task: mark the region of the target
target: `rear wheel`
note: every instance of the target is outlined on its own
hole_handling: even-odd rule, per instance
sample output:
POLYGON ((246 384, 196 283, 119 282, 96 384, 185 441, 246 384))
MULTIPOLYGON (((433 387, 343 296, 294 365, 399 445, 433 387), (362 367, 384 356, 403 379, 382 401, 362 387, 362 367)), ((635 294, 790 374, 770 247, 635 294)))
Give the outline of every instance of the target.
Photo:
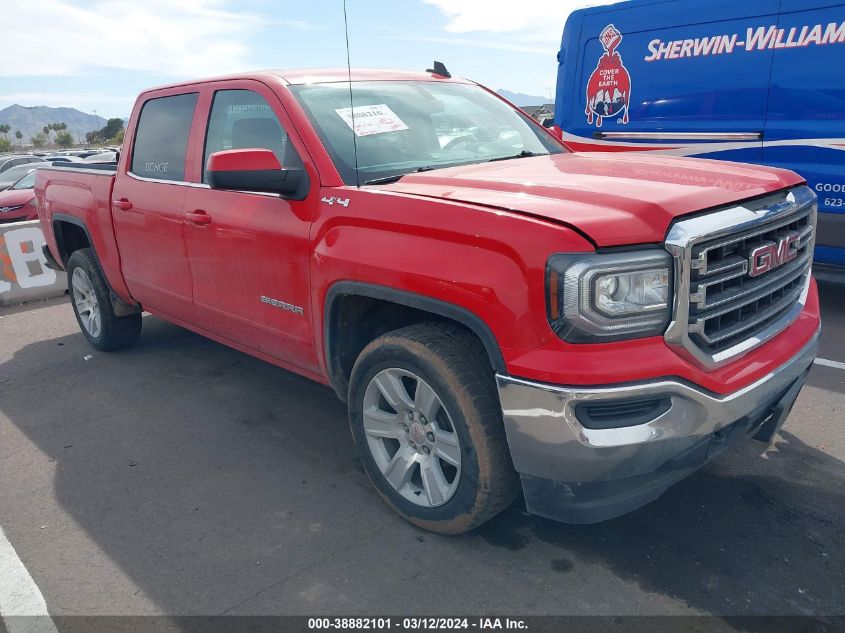
POLYGON ((138 339, 142 325, 142 318, 140 313, 119 317, 115 315, 111 300, 110 292, 91 248, 85 248, 73 252, 69 259, 67 267, 69 291, 74 312, 81 330, 88 341, 96 348, 103 351, 112 351, 130 346, 138 339))
POLYGON ((357 450, 368 475, 387 504, 411 523, 438 533, 456 534, 468 531, 486 521, 509 505, 517 494, 518 486, 507 448, 495 386, 482 344, 468 332, 452 325, 430 323, 406 327, 384 335, 371 342, 357 359, 350 381, 350 423, 357 450))

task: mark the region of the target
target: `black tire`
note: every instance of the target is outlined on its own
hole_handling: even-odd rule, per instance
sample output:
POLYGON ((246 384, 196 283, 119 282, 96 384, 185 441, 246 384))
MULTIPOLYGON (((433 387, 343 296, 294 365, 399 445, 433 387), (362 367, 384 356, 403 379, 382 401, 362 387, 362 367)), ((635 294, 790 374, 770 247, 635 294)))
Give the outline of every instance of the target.
POLYGON ((426 323, 405 327, 380 336, 365 347, 357 359, 350 378, 349 397, 349 419, 355 445, 366 472, 379 493, 390 507, 409 522, 424 529, 441 534, 462 534, 482 524, 509 506, 517 496, 519 487, 506 442, 500 406, 493 375, 483 344, 468 331, 456 326, 440 323, 426 323), (430 385, 447 411, 460 443, 461 466, 460 477, 452 497, 439 507, 422 507, 406 499, 387 480, 378 466, 368 445, 363 422, 364 396, 370 381, 383 370, 393 368, 412 372, 430 385))
POLYGON ((101 351, 112 351, 128 347, 136 342, 140 334, 142 326, 142 317, 140 313, 120 317, 115 315, 109 289, 91 248, 75 250, 70 256, 67 267, 69 293, 74 312, 81 331, 92 346, 101 351), (91 334, 83 323, 77 303, 73 280, 75 269, 81 269, 87 275, 93 289, 100 315, 100 331, 95 337, 91 334))

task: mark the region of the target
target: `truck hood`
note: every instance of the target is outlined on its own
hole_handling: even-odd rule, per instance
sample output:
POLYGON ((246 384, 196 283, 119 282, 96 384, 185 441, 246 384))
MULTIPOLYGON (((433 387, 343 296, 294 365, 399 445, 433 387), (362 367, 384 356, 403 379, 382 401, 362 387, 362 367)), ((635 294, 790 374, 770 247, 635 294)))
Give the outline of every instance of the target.
POLYGON ((679 216, 736 202, 802 183, 800 176, 789 171, 714 160, 652 156, 637 152, 623 155, 616 153, 571 153, 509 160, 440 169, 405 176, 398 182, 378 188, 399 193, 466 202, 521 213, 573 226, 587 235, 600 247, 662 241, 671 222, 679 216))

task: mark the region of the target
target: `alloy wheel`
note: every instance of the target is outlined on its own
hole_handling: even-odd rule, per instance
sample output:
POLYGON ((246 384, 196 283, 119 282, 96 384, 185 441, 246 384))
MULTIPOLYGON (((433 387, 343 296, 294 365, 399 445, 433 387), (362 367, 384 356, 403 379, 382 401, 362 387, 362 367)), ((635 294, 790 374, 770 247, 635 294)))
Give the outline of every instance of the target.
POLYGON ((72 274, 73 299, 82 325, 91 337, 96 338, 100 336, 102 324, 101 312, 90 277, 82 267, 76 267, 72 274))
POLYGON ((406 499, 422 507, 438 507, 448 502, 457 490, 461 473, 461 447, 451 416, 432 387, 420 377, 407 369, 389 368, 377 373, 367 385, 363 401, 363 428, 370 452, 382 474, 391 486, 406 499))

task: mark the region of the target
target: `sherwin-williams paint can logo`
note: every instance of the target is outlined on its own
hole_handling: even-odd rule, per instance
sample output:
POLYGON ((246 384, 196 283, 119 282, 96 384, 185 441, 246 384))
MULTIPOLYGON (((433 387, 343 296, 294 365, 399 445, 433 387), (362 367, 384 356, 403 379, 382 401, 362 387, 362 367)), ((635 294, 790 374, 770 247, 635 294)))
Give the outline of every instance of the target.
POLYGON ((599 39, 604 51, 589 79, 586 91, 586 112, 588 124, 593 124, 594 118, 597 127, 601 127, 604 118, 617 117, 620 123, 627 124, 629 120, 628 112, 631 88, 631 78, 617 49, 622 40, 622 34, 611 24, 602 29, 599 39))

